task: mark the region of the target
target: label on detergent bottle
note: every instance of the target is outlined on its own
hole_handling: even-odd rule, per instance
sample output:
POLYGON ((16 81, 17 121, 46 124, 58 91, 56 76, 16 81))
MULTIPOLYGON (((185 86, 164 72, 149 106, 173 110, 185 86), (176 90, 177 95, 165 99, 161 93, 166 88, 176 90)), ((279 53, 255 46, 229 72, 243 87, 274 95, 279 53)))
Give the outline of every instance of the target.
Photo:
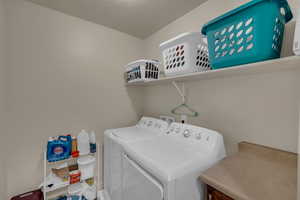
POLYGON ((63 153, 64 151, 64 149, 62 147, 58 146, 54 148, 53 151, 55 155, 59 155, 63 153))

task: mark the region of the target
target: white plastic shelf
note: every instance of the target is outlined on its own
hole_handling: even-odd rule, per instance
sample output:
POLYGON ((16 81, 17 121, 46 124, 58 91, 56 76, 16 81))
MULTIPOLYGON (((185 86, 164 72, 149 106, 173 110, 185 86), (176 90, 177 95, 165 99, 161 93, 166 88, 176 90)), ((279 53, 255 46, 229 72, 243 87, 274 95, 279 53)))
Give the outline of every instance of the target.
POLYGON ((90 153, 86 155, 80 155, 77 157, 70 157, 66 159, 61 160, 52 162, 47 161, 47 164, 50 165, 56 165, 68 162, 75 161, 81 157, 87 156, 88 155, 95 156, 95 153, 90 153))
POLYGON ((217 78, 221 78, 233 76, 253 74, 264 73, 268 72, 281 71, 289 70, 294 69, 300 69, 300 56, 292 56, 276 59, 248 64, 243 65, 224 68, 221 69, 208 71, 182 75, 170 77, 164 77, 158 80, 142 82, 126 83, 126 86, 147 86, 165 84, 170 83, 173 81, 183 82, 186 81, 195 81, 211 79, 217 78))
MULTIPOLYGON (((65 182, 62 182, 62 184, 57 186, 52 186, 54 187, 45 189, 45 192, 48 193, 53 192, 57 190, 62 189, 71 185, 69 181, 65 182)), ((80 184, 81 183, 87 180, 87 179, 85 180, 80 180, 80 184)), ((96 180, 97 178, 97 176, 92 177, 96 180)))
POLYGON ((53 192, 57 190, 62 189, 69 186, 70 185, 71 185, 69 182, 70 181, 64 182, 60 185, 54 186, 51 188, 44 189, 46 190, 42 192, 50 193, 48 192, 53 192))

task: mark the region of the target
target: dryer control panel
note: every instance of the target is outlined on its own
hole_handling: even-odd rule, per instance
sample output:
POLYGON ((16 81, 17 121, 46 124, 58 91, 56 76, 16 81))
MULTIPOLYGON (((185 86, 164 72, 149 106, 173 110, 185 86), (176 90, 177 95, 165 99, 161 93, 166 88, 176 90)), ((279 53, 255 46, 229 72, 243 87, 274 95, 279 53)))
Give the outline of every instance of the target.
POLYGON ((166 131, 168 127, 168 123, 162 120, 149 117, 142 117, 140 121, 138 122, 137 126, 141 127, 142 128, 153 130, 164 132, 166 131))
POLYGON ((172 123, 166 132, 167 135, 174 136, 179 138, 192 140, 197 141, 199 141, 199 143, 203 143, 210 146, 215 144, 218 139, 218 138, 222 137, 218 132, 208 129, 191 125, 187 124, 177 123, 172 123))

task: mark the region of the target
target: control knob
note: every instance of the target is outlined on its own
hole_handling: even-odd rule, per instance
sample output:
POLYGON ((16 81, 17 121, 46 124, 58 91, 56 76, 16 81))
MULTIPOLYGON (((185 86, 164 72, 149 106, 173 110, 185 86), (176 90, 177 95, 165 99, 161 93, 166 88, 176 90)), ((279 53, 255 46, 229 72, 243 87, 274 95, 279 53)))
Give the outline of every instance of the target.
POLYGON ((196 139, 201 140, 202 138, 202 133, 200 132, 196 134, 196 139))
POLYGON ((184 129, 183 135, 186 139, 187 138, 191 136, 191 134, 190 130, 186 129, 185 131, 184 129))

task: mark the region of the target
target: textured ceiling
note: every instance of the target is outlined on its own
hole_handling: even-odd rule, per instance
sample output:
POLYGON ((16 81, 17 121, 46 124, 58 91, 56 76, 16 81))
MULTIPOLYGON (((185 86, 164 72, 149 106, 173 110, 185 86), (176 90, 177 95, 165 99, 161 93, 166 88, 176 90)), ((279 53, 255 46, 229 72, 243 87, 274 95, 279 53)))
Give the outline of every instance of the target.
POLYGON ((146 38, 166 25, 207 1, 208 0, 27 0, 37 4, 63 12, 70 15, 74 16, 121 31, 140 38, 146 38))

